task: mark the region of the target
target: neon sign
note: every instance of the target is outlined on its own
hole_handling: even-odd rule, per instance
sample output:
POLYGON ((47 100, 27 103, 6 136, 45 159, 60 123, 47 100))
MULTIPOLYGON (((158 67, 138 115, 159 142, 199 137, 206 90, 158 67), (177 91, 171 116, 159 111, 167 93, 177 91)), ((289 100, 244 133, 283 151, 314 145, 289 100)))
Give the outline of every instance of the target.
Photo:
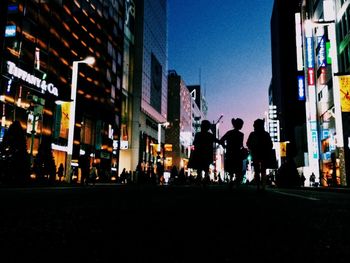
POLYGON ((300 101, 304 101, 305 99, 305 91, 304 80, 304 76, 298 76, 298 100, 300 101))
POLYGON ((318 62, 319 66, 321 67, 325 67, 327 63, 326 57, 327 59, 326 48, 326 44, 324 36, 320 38, 319 45, 318 62))
POLYGON ((306 37, 307 54, 307 67, 310 68, 314 68, 314 57, 313 50, 314 52, 313 47, 313 41, 311 37, 308 37, 307 39, 306 37))
POLYGON ((58 96, 58 89, 52 83, 48 83, 44 80, 40 79, 39 78, 35 76, 16 66, 14 62, 7 61, 7 69, 9 74, 13 76, 26 82, 27 83, 32 85, 36 87, 42 91, 40 92, 44 94, 47 92, 53 95, 58 96))
POLYGON ((314 68, 309 68, 308 71, 308 85, 311 86, 315 85, 315 77, 314 68))
POLYGON ((16 25, 8 25, 7 27, 6 25, 5 32, 5 37, 12 37, 16 36, 16 25))

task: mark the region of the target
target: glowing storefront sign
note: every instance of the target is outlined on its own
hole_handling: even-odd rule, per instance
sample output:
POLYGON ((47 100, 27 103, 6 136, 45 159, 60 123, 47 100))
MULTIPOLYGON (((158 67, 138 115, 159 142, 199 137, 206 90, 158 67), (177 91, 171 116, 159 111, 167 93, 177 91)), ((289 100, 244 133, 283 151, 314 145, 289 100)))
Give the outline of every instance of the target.
POLYGON ((7 68, 8 72, 10 75, 22 80, 38 88, 39 89, 41 89, 41 93, 46 94, 44 93, 48 92, 53 95, 58 96, 58 90, 52 83, 48 83, 44 80, 40 79, 39 78, 35 76, 16 66, 15 63, 11 62, 12 61, 7 61, 7 68))
POLYGON ((325 67, 327 63, 326 45, 325 39, 323 35, 320 39, 319 44, 318 61, 319 67, 325 67))
POLYGON ((304 101, 305 99, 305 89, 304 80, 304 76, 298 76, 298 100, 300 101, 304 101))
POLYGON ((350 112, 350 75, 346 75, 342 76, 339 76, 340 95, 341 99, 341 111, 344 112, 350 112))
POLYGON ((306 39, 307 53, 307 67, 310 68, 314 68, 314 55, 313 51, 314 53, 313 44, 313 39, 311 37, 307 37, 306 39))
POLYGON ((308 71, 308 85, 310 86, 314 86, 315 84, 315 77, 314 68, 309 68, 308 71))
POLYGON ((297 67, 298 71, 304 70, 303 69, 303 63, 304 65, 303 56, 303 47, 302 38, 301 21, 301 17, 300 13, 296 13, 295 16, 295 23, 296 41, 296 45, 297 63, 297 67))
POLYGON ((326 75, 327 72, 325 67, 321 67, 320 70, 320 78, 319 76, 320 83, 321 85, 325 85, 327 84, 327 80, 326 75))
POLYGON ((8 25, 7 27, 6 25, 5 33, 5 37, 12 37, 16 36, 16 25, 8 25))

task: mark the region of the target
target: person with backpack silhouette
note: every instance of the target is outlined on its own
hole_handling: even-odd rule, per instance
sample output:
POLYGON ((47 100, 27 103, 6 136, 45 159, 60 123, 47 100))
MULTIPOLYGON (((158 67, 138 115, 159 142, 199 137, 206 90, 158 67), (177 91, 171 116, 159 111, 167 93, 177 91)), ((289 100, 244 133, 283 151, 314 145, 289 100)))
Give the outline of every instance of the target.
POLYGON ((203 120, 201 123, 201 131, 196 133, 193 143, 194 149, 190 158, 188 166, 190 168, 197 169, 197 182, 200 183, 202 182, 202 172, 204 172, 204 176, 203 183, 206 184, 210 181, 209 176, 209 167, 213 162, 213 153, 214 147, 213 145, 215 142, 220 143, 220 142, 215 136, 211 131, 210 133, 211 123, 207 120, 203 120))
POLYGON ((272 150, 273 146, 271 138, 268 132, 265 131, 264 126, 264 120, 262 119, 255 120, 253 125, 254 131, 250 133, 247 142, 247 146, 251 154, 254 170, 254 178, 257 185, 257 190, 265 190, 266 182, 266 172, 267 164, 269 160, 269 154, 272 150))

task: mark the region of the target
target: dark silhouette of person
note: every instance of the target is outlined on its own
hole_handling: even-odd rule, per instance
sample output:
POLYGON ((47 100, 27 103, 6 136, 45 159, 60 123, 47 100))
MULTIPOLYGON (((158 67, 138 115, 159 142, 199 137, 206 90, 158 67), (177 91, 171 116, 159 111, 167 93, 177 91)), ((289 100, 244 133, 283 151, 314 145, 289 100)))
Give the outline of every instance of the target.
POLYGON ((178 178, 178 182, 181 186, 182 185, 186 184, 186 176, 184 168, 182 167, 179 172, 178 178))
POLYGON ((202 171, 205 175, 203 181, 205 185, 209 180, 209 167, 213 162, 213 155, 214 145, 213 147, 214 142, 221 142, 216 138, 214 134, 210 132, 211 124, 208 120, 203 120, 201 123, 201 131, 196 133, 193 143, 194 147, 194 151, 193 153, 192 160, 190 160, 191 164, 189 167, 197 170, 197 182, 202 182, 202 171))
POLYGON ((123 168, 123 169, 120 175, 120 183, 123 183, 121 184, 125 183, 127 176, 126 168, 123 168))
POLYGON ((79 166, 81 170, 81 185, 85 185, 84 184, 88 185, 89 181, 90 167, 90 158, 88 153, 87 152, 84 154, 79 156, 79 166))
POLYGON ((268 153, 272 150, 273 144, 269 133, 264 130, 264 120, 260 119, 255 120, 253 125, 254 131, 250 133, 247 142, 247 146, 251 153, 253 163, 254 171, 254 178, 257 185, 257 190, 265 190, 266 180, 266 165, 268 161, 269 155, 268 153))
POLYGON ((161 161, 161 158, 158 154, 157 158, 156 167, 156 175, 157 179, 156 179, 160 185, 163 185, 164 183, 164 167, 161 161))
POLYGON ((58 168, 58 169, 57 173, 60 183, 64 174, 64 168, 62 163, 61 162, 58 168))
POLYGON ((240 131, 242 128, 244 123, 242 119, 238 118, 236 119, 232 118, 231 122, 233 127, 233 129, 225 133, 220 140, 220 144, 222 144, 226 150, 225 155, 224 163, 225 167, 225 171, 227 171, 229 175, 230 181, 229 183, 231 187, 234 174, 236 177, 235 183, 238 187, 242 182, 243 176, 243 160, 241 157, 241 150, 243 146, 244 134, 240 131))
POLYGON ((316 177, 315 175, 312 171, 312 175, 311 173, 309 180, 310 184, 310 186, 315 186, 314 183, 315 185, 316 177))
POLYGON ((178 170, 176 166, 174 165, 171 170, 170 175, 170 182, 175 184, 176 182, 177 184, 178 176, 178 170))

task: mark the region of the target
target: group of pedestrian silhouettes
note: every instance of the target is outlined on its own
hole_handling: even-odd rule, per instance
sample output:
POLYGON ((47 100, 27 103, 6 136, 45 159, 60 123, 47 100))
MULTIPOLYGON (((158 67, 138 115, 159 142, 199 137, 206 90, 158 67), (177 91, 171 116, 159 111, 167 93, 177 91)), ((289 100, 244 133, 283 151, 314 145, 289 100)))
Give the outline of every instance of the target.
POLYGON ((253 126, 254 130, 250 133, 246 144, 247 148, 244 147, 244 135, 240 130, 242 129, 244 122, 241 118, 234 118, 231 120, 233 128, 224 134, 221 139, 216 138, 214 134, 210 132, 211 124, 208 120, 203 120, 201 123, 201 130, 195 134, 195 137, 193 143, 194 149, 191 154, 188 167, 197 170, 197 181, 198 181, 205 185, 209 182, 209 168, 213 161, 214 142, 220 144, 225 148, 225 161, 224 159, 225 171, 229 174, 230 188, 234 185, 238 186, 242 184, 243 176, 243 161, 248 157, 248 150, 252 158, 254 170, 254 179, 258 190, 264 190, 266 185, 266 170, 268 166, 270 156, 273 146, 271 138, 268 132, 264 131, 264 119, 256 119, 253 126))

